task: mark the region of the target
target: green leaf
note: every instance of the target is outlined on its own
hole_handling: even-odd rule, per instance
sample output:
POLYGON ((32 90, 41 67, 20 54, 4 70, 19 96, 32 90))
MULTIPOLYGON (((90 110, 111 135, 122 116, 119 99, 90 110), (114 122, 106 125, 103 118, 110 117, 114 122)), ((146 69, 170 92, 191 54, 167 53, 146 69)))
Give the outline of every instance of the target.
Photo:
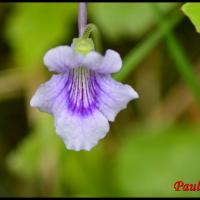
MULTIPOLYGON (((155 23, 155 17, 151 9, 148 4, 144 3, 104 3, 94 4, 90 3, 90 9, 92 20, 98 26, 102 33, 106 35, 110 40, 116 40, 122 38, 120 37, 138 38, 144 35, 155 23)), ((163 13, 166 13, 176 6, 177 6, 177 3, 159 3, 159 6, 163 13)))
POLYGON ((31 67, 36 68, 40 62, 42 63, 44 53, 50 48, 54 47, 64 41, 68 41, 71 34, 74 29, 73 23, 77 14, 77 4, 73 3, 21 3, 15 4, 14 9, 8 19, 5 33, 8 41, 11 47, 14 51, 14 58, 18 65, 25 67, 25 69, 30 70, 31 67))
POLYGON ((189 17, 191 21, 194 25, 198 33, 199 32, 200 34, 200 3, 185 3, 182 7, 182 9, 185 15, 189 17))

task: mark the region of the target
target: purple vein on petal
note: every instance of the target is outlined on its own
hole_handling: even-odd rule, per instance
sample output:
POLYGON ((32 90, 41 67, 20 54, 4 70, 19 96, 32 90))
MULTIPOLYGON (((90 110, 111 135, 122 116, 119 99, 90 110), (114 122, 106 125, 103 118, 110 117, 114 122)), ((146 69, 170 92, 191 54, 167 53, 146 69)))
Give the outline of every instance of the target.
POLYGON ((91 87, 93 83, 91 83, 95 80, 92 78, 96 75, 90 71, 92 70, 87 69, 83 67, 78 67, 80 68, 73 69, 71 70, 72 76, 70 75, 69 76, 68 88, 66 96, 68 110, 72 112, 72 114, 78 114, 82 116, 87 116, 93 112, 97 107, 98 102, 97 100, 97 96, 96 91, 94 94, 92 87, 91 87))

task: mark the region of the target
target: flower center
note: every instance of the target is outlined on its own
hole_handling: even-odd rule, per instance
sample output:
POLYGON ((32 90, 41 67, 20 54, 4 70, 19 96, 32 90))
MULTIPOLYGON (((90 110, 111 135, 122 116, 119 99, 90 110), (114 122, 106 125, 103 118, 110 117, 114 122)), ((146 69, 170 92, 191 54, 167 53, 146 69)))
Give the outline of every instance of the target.
POLYGON ((76 52, 80 54, 85 55, 89 53, 89 52, 94 50, 94 44, 92 40, 93 39, 87 38, 76 38, 74 39, 73 40, 73 45, 76 52))
POLYGON ((74 113, 78 113, 82 115, 87 115, 97 108, 98 104, 98 99, 97 101, 98 96, 97 89, 95 83, 95 72, 83 67, 78 67, 80 68, 73 69, 70 71, 70 75, 68 87, 68 109, 74 113))

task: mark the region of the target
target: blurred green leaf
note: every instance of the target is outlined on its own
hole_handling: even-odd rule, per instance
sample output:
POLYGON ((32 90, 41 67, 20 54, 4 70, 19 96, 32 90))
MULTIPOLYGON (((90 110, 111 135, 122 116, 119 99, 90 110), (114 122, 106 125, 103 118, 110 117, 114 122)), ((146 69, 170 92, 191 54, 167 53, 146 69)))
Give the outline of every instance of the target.
POLYGON ((133 70, 135 70, 138 65, 152 50, 160 41, 165 35, 168 31, 169 30, 173 29, 180 21, 182 19, 182 15, 178 14, 180 13, 175 12, 173 16, 171 16, 171 17, 168 24, 159 28, 145 39, 144 41, 140 43, 135 47, 128 52, 124 59, 124 63, 122 68, 118 73, 114 74, 114 78, 121 81, 125 79, 133 70))
MULTIPOLYGON (((196 77, 195 74, 192 69, 192 65, 187 57, 187 56, 184 50, 181 46, 175 35, 172 30, 169 29, 166 33, 166 43, 170 53, 176 64, 177 69, 185 81, 193 92, 200 106, 200 87, 196 77)), ((158 8, 157 4, 152 4, 152 9, 155 13, 159 22, 160 27, 164 27, 165 26, 169 23, 168 19, 165 19, 160 11, 159 6, 158 8)))
POLYGON ((189 17, 191 21, 194 25, 198 33, 199 32, 200 34, 200 3, 185 3, 182 7, 182 9, 185 15, 189 17))
POLYGON ((200 159, 199 161, 200 142, 199 127, 194 128, 194 126, 182 126, 184 125, 167 129, 159 130, 139 128, 136 131, 135 127, 129 127, 128 131, 129 135, 125 138, 123 140, 119 149, 119 154, 115 164, 117 167, 115 171, 115 175, 118 179, 115 179, 122 196, 153 197, 159 197, 188 196, 199 197, 199 192, 175 192, 173 186, 176 181, 181 180, 187 183, 198 183, 199 177, 200 159), (130 134, 133 129, 135 134, 130 134))
MULTIPOLYGON (((121 37, 138 38, 148 31, 155 23, 155 17, 151 9, 148 4, 142 3, 100 3, 96 4, 91 2, 89 9, 94 22, 97 24, 102 33, 106 35, 109 39, 113 40, 117 40, 121 38, 121 37)), ((166 13, 175 7, 178 3, 159 3, 159 7, 160 7, 163 13, 166 13)))
POLYGON ((93 149, 89 152, 83 152, 85 151, 77 152, 71 151, 63 152, 63 157, 60 163, 60 175, 63 185, 63 192, 67 189, 64 189, 73 185, 78 187, 73 187, 71 193, 77 196, 105 196, 110 192, 109 178, 110 166, 108 158, 104 149, 102 143, 100 143, 93 149))
POLYGON ((73 23, 77 14, 77 3, 36 3, 24 3, 22 4, 15 4, 14 9, 9 18, 6 25, 6 30, 5 34, 10 45, 13 49, 16 62, 22 67, 22 65, 25 69, 29 70, 38 66, 38 63, 42 63, 43 56, 46 51, 50 48, 60 44, 63 40, 67 42, 72 32, 75 28, 73 25, 73 23))

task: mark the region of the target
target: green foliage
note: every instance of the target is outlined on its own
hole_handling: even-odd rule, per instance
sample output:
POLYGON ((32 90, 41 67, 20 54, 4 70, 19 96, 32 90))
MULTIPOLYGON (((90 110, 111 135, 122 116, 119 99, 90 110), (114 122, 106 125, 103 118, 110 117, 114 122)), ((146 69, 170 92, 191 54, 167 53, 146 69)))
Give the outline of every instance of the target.
POLYGON ((14 9, 10 16, 6 25, 6 30, 5 34, 10 45, 13 49, 15 59, 18 65, 26 70, 34 69, 41 66, 37 64, 42 64, 42 58, 44 54, 50 48, 62 43, 63 41, 67 42, 70 38, 72 31, 76 28, 72 26, 76 16, 77 4, 73 3, 47 3, 25 3, 21 4, 15 4, 14 9))
MULTIPOLYGON (((153 129, 148 131, 139 127, 139 129, 135 130, 135 134, 131 134, 131 131, 127 131, 128 135, 125 139, 121 138, 122 142, 119 148, 119 153, 118 158, 115 164, 116 167, 115 176, 119 178, 115 180, 117 184, 122 196, 155 197, 171 197, 175 196, 180 197, 188 196, 199 197, 199 192, 175 192, 173 186, 176 181, 181 180, 187 183, 198 183, 198 177, 200 165, 199 154, 200 149, 199 140, 200 142, 199 128, 198 128, 183 125, 168 129, 155 130, 153 129)), ((129 130, 134 130, 134 127, 129 127, 129 130)))
MULTIPOLYGON (((91 10, 91 16, 98 26, 102 33, 106 35, 110 40, 118 40, 122 37, 126 37, 133 38, 137 39, 144 35, 155 23, 156 19, 150 7, 147 3, 127 3, 123 4, 119 3, 101 3, 97 4, 91 4, 89 9, 91 10)), ((177 6, 177 3, 159 3, 158 5, 163 13, 167 13, 172 9, 177 6)))
POLYGON ((116 153, 110 161, 105 149, 105 146, 101 143, 90 152, 75 152, 66 150, 62 141, 58 139, 53 129, 53 119, 46 115, 45 117, 41 118, 36 130, 22 143, 19 148, 8 157, 9 168, 19 176, 26 180, 30 187, 34 187, 35 182, 40 182, 41 186, 45 184, 45 179, 50 175, 49 183, 53 189, 51 195, 66 196, 64 195, 75 196, 136 196, 140 197, 149 196, 198 196, 198 193, 175 192, 173 188, 173 183, 180 179, 185 182, 194 183, 197 181, 197 174, 199 174, 200 163, 198 160, 198 153, 200 149, 199 143, 200 139, 199 133, 199 129, 189 126, 179 126, 168 129, 147 129, 140 127, 130 126, 123 132, 126 136, 120 137, 120 142, 116 153))
POLYGON ((187 15, 190 19, 194 25, 197 31, 200 33, 200 3, 185 3, 182 7, 182 9, 185 15, 187 15))
MULTIPOLYGON (((200 86, 198 82, 194 72, 193 71, 192 66, 186 54, 183 49, 180 45, 178 40, 177 40, 175 35, 172 30, 168 30, 166 33, 166 43, 170 53, 174 60, 176 64, 176 66, 181 75, 193 92, 200 106, 200 86)), ((169 20, 164 18, 159 8, 156 4, 153 4, 152 7, 156 14, 158 18, 159 24, 162 27, 166 26, 169 24, 169 20)))
POLYGON ((142 61, 163 38, 169 30, 174 28, 180 21, 182 18, 183 17, 176 13, 170 18, 169 23, 168 23, 163 26, 159 27, 156 31, 148 36, 144 41, 140 43, 135 47, 128 52, 125 57, 124 60, 123 68, 118 73, 114 74, 114 78, 121 81, 125 79, 130 73, 136 69, 136 68, 142 61))

